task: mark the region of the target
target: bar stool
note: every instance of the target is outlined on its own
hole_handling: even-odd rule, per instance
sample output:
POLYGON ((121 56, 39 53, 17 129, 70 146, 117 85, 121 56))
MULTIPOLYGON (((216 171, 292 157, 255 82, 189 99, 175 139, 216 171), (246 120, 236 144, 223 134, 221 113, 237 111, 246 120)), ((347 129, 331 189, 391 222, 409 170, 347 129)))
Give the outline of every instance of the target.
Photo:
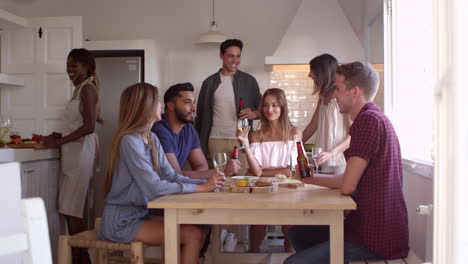
POLYGON ((108 264, 110 260, 118 260, 120 263, 124 257, 115 256, 111 258, 108 254, 108 250, 117 251, 130 251, 130 264, 138 264, 151 263, 160 264, 164 263, 164 255, 163 257, 164 249, 161 245, 161 258, 148 258, 144 259, 143 254, 143 248, 150 247, 149 245, 146 245, 141 242, 136 241, 129 243, 119 243, 100 240, 97 236, 97 231, 100 224, 100 218, 97 218, 95 222, 95 229, 88 230, 72 236, 66 235, 60 235, 59 242, 58 263, 63 264, 71 263, 71 247, 82 248, 92 248, 96 249, 95 264, 108 264))

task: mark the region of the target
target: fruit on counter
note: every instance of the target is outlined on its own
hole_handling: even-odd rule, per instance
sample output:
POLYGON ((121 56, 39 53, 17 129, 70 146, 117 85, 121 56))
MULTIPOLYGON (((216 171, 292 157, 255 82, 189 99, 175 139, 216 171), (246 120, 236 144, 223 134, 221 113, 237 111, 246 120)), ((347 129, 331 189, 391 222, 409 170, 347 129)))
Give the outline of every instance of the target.
POLYGON ((37 142, 38 144, 41 140, 39 135, 35 134, 33 134, 31 140, 37 142))
POLYGON ((10 135, 12 145, 13 144, 20 144, 22 143, 21 136, 15 134, 11 134, 13 135, 10 135))
POLYGON ((37 142, 32 140, 24 140, 23 139, 22 144, 37 144, 37 142))

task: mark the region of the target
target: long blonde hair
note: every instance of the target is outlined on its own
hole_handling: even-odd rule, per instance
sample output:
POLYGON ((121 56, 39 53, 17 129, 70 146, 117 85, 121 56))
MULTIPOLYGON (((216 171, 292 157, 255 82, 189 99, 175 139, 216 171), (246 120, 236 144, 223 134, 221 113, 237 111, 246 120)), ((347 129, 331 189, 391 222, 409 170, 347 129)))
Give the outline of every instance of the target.
MULTIPOLYGON (((123 136, 131 134, 150 134, 150 130, 153 123, 158 101, 158 88, 148 83, 137 83, 125 89, 120 98, 120 105, 118 127, 112 142, 107 163, 105 183, 105 192, 107 195, 110 190, 112 183, 114 171, 118 160, 119 159, 120 143, 123 136)), ((158 155, 153 137, 149 136, 149 143, 151 146, 152 162, 153 168, 157 173, 159 170, 159 166, 158 155)))
POLYGON ((260 126, 258 130, 260 142, 263 142, 263 134, 269 129, 271 129, 269 122, 265 115, 263 111, 263 107, 265 98, 270 95, 276 97, 278 104, 281 109, 281 113, 279 119, 281 130, 282 137, 282 141, 286 143, 289 139, 292 126, 289 119, 287 102, 285 94, 283 90, 278 88, 270 88, 265 91, 262 98, 260 114, 261 114, 260 119, 260 126))

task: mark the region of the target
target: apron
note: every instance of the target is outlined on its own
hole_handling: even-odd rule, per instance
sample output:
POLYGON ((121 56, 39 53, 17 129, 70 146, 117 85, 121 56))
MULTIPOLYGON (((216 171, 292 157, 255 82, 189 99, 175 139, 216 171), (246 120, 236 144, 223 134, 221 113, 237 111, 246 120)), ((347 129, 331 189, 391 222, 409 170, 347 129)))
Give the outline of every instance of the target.
MULTIPOLYGON (((59 195, 59 212, 62 214, 83 218, 85 204, 88 192, 90 199, 88 199, 90 209, 94 199, 92 193, 92 184, 90 184, 93 177, 95 165, 97 161, 98 153, 98 139, 94 132, 74 141, 61 145, 61 171, 59 195)), ((80 112, 80 96, 81 88, 87 84, 95 85, 92 83, 93 77, 90 77, 80 85, 71 100, 67 103, 63 119, 65 127, 65 134, 69 134, 83 125, 83 118, 80 112)))

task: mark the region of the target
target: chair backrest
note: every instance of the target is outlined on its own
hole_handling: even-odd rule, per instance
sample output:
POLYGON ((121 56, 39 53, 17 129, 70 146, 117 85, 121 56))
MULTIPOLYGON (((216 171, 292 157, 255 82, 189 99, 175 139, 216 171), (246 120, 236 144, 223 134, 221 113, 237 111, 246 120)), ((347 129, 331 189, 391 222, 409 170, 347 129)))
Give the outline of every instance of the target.
POLYGON ((5 215, 6 220, 4 225, 2 219, 2 229, 0 233, 0 263, 47 264, 52 264, 49 235, 47 221, 46 212, 43 200, 40 198, 21 199, 21 190, 19 164, 17 163, 0 164, 0 169, 2 172, 2 177, 8 178, 6 186, 0 190, 1 197, 0 198, 5 215), (4 200, 6 195, 9 200, 4 200))

